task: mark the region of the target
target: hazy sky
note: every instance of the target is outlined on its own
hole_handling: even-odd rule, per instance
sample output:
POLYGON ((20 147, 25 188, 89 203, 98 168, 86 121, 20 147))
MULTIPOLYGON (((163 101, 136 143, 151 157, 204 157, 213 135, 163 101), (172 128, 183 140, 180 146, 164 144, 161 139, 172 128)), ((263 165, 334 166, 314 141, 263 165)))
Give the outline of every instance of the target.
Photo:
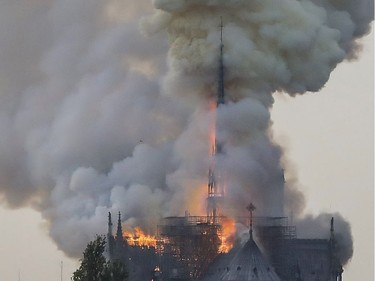
MULTIPOLYGON (((275 137, 286 149, 286 158, 292 171, 286 171, 286 177, 296 176, 301 190, 305 192, 307 205, 306 212, 316 214, 323 211, 332 212, 340 212, 352 225, 354 240, 354 255, 352 261, 345 270, 344 280, 357 280, 360 275, 362 281, 373 281, 374 261, 373 252, 374 244, 373 179, 374 173, 373 156, 374 133, 373 62, 373 32, 363 40, 364 48, 358 61, 340 64, 333 72, 330 80, 320 92, 292 98, 276 95, 276 100, 272 114, 274 125, 275 137)), ((0 214, 1 227, 0 252, 0 280, 18 280, 20 274, 21 280, 60 280, 61 261, 63 261, 63 280, 70 280, 71 272, 77 268, 78 262, 67 258, 57 248, 48 235, 48 228, 39 213, 29 209, 7 210, 1 205, 0 214)), ((105 233, 107 225, 97 227, 105 233)))
POLYGON ((287 148, 288 158, 295 168, 301 186, 305 192, 307 204, 307 211, 316 214, 322 211, 333 212, 339 212, 351 222, 354 239, 354 254, 351 262, 345 270, 344 280, 363 280, 374 280, 374 190, 374 78, 373 33, 365 38, 365 44, 363 55, 359 61, 340 65, 332 74, 330 81, 320 93, 311 94, 295 99, 289 99, 281 98, 277 100, 273 113, 273 118, 278 137, 287 148))

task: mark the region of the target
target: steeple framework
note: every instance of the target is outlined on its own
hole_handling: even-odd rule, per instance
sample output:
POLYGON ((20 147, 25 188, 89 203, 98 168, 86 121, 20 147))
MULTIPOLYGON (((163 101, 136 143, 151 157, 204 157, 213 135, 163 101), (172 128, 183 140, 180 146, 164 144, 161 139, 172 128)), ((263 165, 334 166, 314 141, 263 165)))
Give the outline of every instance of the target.
POLYGON ((111 217, 111 213, 109 211, 108 216, 108 236, 112 236, 112 230, 113 226, 111 217))
POLYGON ((330 248, 330 281, 342 281, 342 277, 343 269, 341 264, 337 256, 337 248, 335 236, 334 225, 334 219, 332 216, 330 224, 330 238, 329 242, 330 248))
MULTIPOLYGON (((223 179, 221 174, 218 170, 216 165, 217 156, 222 153, 222 145, 217 139, 217 125, 215 125, 215 135, 214 146, 212 150, 212 159, 211 164, 209 168, 208 183, 207 213, 208 221, 214 224, 218 223, 217 217, 219 216, 219 206, 224 194, 223 179)), ((220 30, 220 40, 221 38, 220 47, 219 69, 218 76, 218 85, 216 105, 216 109, 225 103, 224 80, 224 71, 223 54, 223 50, 224 46, 222 37, 223 31, 223 24, 221 19, 220 30)))
POLYGON ((222 20, 221 18, 220 33, 221 37, 220 50, 219 69, 219 75, 218 80, 219 78, 218 88, 217 103, 217 107, 225 103, 224 86, 224 73, 223 54, 223 50, 224 46, 222 37, 223 33, 223 25, 222 20))
POLYGON ((116 235, 116 241, 119 242, 123 242, 123 234, 121 220, 121 214, 119 211, 118 217, 118 221, 116 235))
POLYGON ((256 208, 251 202, 247 207, 246 209, 249 211, 250 217, 250 228, 249 232, 250 236, 250 240, 253 240, 253 212, 256 208))

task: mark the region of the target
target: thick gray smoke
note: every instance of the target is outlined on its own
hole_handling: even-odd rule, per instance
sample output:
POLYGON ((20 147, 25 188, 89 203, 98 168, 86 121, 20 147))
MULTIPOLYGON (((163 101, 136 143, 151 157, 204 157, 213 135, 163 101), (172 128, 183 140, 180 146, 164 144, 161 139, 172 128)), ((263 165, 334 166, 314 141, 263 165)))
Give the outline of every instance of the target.
POLYGON ((151 232, 160 216, 181 215, 185 210, 201 214, 205 212, 205 197, 210 148, 208 141, 214 115, 208 110, 210 101, 216 95, 220 32, 219 25, 221 15, 224 23, 223 35, 226 91, 228 104, 220 108, 218 114, 218 138, 224 145, 224 154, 218 163, 226 171, 228 211, 239 215, 250 201, 257 202, 259 213, 272 215, 291 210, 299 214, 303 208, 303 196, 293 184, 286 182, 284 199, 280 191, 283 184, 282 150, 272 139, 270 112, 273 103, 272 92, 281 91, 294 95, 321 89, 337 64, 346 59, 354 59, 360 50, 357 39, 367 33, 373 17, 373 1, 354 1, 238 0, 154 0, 154 7, 147 0, 43 0, 21 0, 4 3, 0 12, 0 60, 0 129, 2 133, 0 144, 0 194, 2 202, 11 207, 31 206, 39 210, 50 223, 50 234, 64 252, 72 256, 79 255, 87 241, 105 229, 107 210, 121 211, 127 223, 134 226, 139 224, 151 232))
POLYGON ((303 238, 312 239, 320 238, 323 239, 329 239, 331 234, 327 231, 330 227, 330 221, 331 217, 334 217, 334 234, 336 243, 337 251, 337 256, 341 263, 345 265, 352 256, 353 252, 353 248, 352 237, 349 223, 338 213, 331 214, 323 213, 315 217, 311 215, 307 216, 302 219, 297 220, 296 225, 299 236, 303 238))

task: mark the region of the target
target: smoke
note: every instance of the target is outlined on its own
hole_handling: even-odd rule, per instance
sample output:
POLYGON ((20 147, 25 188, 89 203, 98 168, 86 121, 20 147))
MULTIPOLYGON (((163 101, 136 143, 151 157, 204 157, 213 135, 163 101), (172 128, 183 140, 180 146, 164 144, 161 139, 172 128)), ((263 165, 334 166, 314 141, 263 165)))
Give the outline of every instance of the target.
POLYGON ((329 239, 329 232, 327 231, 330 227, 329 223, 332 216, 334 219, 334 232, 336 244, 337 252, 337 257, 342 265, 344 265, 349 261, 352 256, 353 252, 353 244, 352 239, 353 239, 349 223, 338 213, 331 214, 323 213, 315 217, 311 215, 306 216, 302 219, 296 220, 297 233, 300 237, 310 239, 314 239, 318 238, 325 239, 329 239))
POLYGON ((210 147, 207 141, 214 117, 208 105, 216 95, 221 15, 224 23, 223 34, 226 94, 228 104, 218 109, 217 138, 224 144, 224 153, 216 164, 227 173, 227 212, 237 216, 251 200, 256 203, 259 214, 275 215, 292 210, 297 213, 303 210, 303 194, 291 183, 286 183, 283 199, 283 151, 272 139, 270 109, 273 103, 272 92, 281 91, 294 95, 321 89, 338 63, 356 57, 360 48, 356 40, 368 32, 373 16, 372 1, 321 1, 267 0, 259 1, 189 0, 155 0, 153 8, 149 1, 111 0, 19 0, 5 3, 0 12, 0 39, 3 43, 0 52, 0 129, 2 133, 0 144, 0 196, 2 203, 14 208, 30 206, 40 211, 49 222, 50 235, 64 252, 71 256, 78 256, 90 238, 105 231, 107 210, 121 211, 128 225, 140 225, 147 231, 153 231, 160 216, 180 215, 187 209, 193 214, 205 214, 205 198, 210 147))

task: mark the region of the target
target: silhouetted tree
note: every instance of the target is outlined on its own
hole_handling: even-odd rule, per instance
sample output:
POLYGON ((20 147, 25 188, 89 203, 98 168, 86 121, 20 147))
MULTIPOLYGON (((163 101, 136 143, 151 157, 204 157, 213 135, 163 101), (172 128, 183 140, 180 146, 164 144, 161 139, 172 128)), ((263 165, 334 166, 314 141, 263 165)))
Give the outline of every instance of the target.
POLYGON ((74 272, 72 277, 72 281, 124 281, 128 280, 128 273, 124 264, 118 261, 114 262, 107 261, 104 255, 106 241, 104 236, 97 236, 95 240, 89 242, 83 254, 80 267, 74 272))
POLYGON ((123 281, 128 280, 128 273, 126 268, 124 264, 120 262, 108 262, 107 265, 105 277, 106 278, 102 280, 109 281, 123 281))

